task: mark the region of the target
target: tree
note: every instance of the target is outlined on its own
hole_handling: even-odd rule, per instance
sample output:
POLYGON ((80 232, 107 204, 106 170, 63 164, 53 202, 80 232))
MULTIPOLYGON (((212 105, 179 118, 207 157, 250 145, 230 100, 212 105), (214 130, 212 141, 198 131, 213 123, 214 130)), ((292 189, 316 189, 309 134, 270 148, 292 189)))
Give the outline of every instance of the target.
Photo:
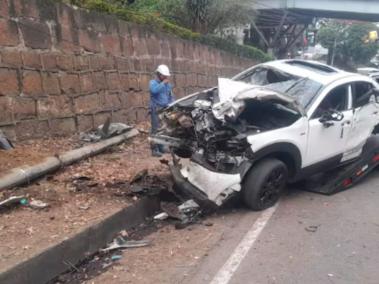
POLYGON ((347 58, 351 58, 355 64, 366 64, 377 54, 378 48, 378 44, 374 43, 368 41, 368 36, 369 32, 378 29, 374 24, 354 24, 349 27, 346 31, 346 38, 341 49, 347 58))
MULTIPOLYGON (((137 0, 132 4, 129 7, 145 12, 151 12, 156 13, 173 22, 197 32, 204 34, 212 34, 227 27, 240 26, 251 22, 251 20, 255 13, 253 6, 253 0, 236 0, 232 1, 228 0, 137 0)), ((117 1, 125 3, 125 0, 115 0, 117 1)))
POLYGON ((378 45, 367 40, 366 40, 370 31, 377 30, 377 28, 374 24, 366 23, 360 23, 346 24, 336 21, 330 21, 322 27, 318 33, 318 40, 321 44, 323 46, 329 50, 328 55, 328 64, 335 64, 344 68, 353 69, 359 65, 368 63, 372 57, 374 57, 378 50, 378 45))

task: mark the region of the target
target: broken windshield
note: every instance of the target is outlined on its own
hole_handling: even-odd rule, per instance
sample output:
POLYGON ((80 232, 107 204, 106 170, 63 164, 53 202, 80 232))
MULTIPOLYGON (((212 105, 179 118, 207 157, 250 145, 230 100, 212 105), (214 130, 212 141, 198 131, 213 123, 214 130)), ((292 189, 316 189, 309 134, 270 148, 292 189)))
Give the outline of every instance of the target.
POLYGON ((307 110, 310 105, 311 101, 315 98, 321 89, 322 89, 323 85, 315 81, 308 78, 302 78, 293 83, 287 90, 286 88, 285 94, 295 98, 299 104, 303 106, 303 108, 307 110))
POLYGON ((300 105, 306 110, 307 110, 313 98, 317 96, 323 85, 311 79, 304 77, 298 77, 272 68, 260 67, 240 76, 234 78, 235 81, 240 81, 254 85, 264 86, 270 89, 278 92, 284 94, 288 95, 295 98, 300 105))
POLYGON ((323 85, 319 83, 308 78, 301 78, 296 80, 294 79, 265 85, 265 87, 278 92, 295 98, 298 103, 306 110, 307 110, 310 104, 314 97, 316 97, 319 92, 323 86, 323 85))

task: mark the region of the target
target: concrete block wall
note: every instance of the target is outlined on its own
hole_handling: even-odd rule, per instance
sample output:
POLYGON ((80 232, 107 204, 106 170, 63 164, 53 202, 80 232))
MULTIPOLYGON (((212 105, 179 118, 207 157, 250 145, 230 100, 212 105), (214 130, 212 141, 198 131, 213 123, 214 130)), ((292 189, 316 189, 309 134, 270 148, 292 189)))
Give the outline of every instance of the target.
POLYGON ((231 76, 256 63, 201 44, 183 40, 171 35, 151 31, 145 27, 119 20, 115 17, 75 8, 48 0, 0 0, 0 127, 12 140, 20 140, 57 135, 69 135, 76 132, 89 130, 104 122, 110 116, 114 122, 135 123, 147 119, 147 108, 149 99, 148 84, 157 65, 166 64, 170 67, 174 75, 172 79, 175 94, 179 97, 216 84, 218 76, 231 76))

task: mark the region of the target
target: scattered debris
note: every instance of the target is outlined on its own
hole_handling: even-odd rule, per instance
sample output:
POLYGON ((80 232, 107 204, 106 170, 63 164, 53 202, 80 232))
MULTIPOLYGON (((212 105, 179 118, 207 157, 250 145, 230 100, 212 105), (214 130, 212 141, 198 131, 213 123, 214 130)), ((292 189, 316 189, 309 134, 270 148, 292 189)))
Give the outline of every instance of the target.
POLYGON ((106 139, 126 132, 132 129, 134 127, 121 123, 110 123, 110 119, 108 118, 105 123, 99 126, 96 131, 94 131, 87 133, 80 133, 79 139, 83 141, 86 142, 97 142, 103 139, 106 139))
POLYGON ((87 210, 91 207, 90 206, 89 204, 84 204, 86 205, 82 205, 78 207, 79 209, 83 210, 87 210))
POLYGON ((73 188, 74 186, 73 191, 78 192, 82 192, 90 189, 99 185, 98 182, 92 180, 92 178, 87 176, 81 175, 77 175, 73 177, 72 182, 73 188))
POLYGON ((25 205, 25 201, 27 201, 26 196, 22 195, 20 196, 12 196, 7 199, 0 202, 0 209, 7 208, 20 204, 25 205))
POLYGON ((111 258, 112 261, 116 261, 122 259, 122 255, 113 255, 111 258))
POLYGON ((3 132, 3 131, 0 130, 0 149, 5 150, 9 150, 15 147, 13 145, 11 142, 5 135, 3 132))
POLYGON ((111 266, 113 264, 110 262, 106 262, 102 264, 102 269, 105 269, 111 266))
POLYGON ((101 140, 101 137, 98 135, 94 133, 83 133, 83 132, 79 134, 79 138, 81 141, 88 142, 97 142, 101 140))
POLYGON ((33 208, 34 209, 43 209, 48 207, 49 205, 49 204, 44 202, 40 200, 36 200, 34 199, 29 202, 29 207, 33 208))
POLYGON ((148 174, 148 170, 146 169, 144 169, 139 172, 131 179, 130 183, 133 184, 131 183, 136 183, 142 181, 148 174))
POLYGON ((165 212, 161 212, 163 213, 160 213, 155 216, 154 215, 154 220, 164 220, 168 218, 170 216, 165 212))
POLYGON ((183 215, 185 216, 181 221, 180 223, 175 224, 175 228, 178 229, 182 229, 186 227, 191 224, 198 222, 200 217, 203 213, 200 207, 196 202, 192 200, 188 200, 179 206, 178 208, 183 215))
POLYGON ((318 228, 320 225, 315 226, 317 225, 310 225, 312 226, 305 227, 305 230, 309 232, 315 232, 319 229, 318 228))
POLYGON ((132 129, 134 127, 121 123, 110 123, 109 125, 107 124, 108 120, 104 125, 100 125, 97 130, 97 132, 101 135, 102 139, 104 139, 109 138, 114 136, 119 135, 128 131, 132 129))
POLYGON ((125 230, 121 230, 123 231, 120 231, 119 235, 124 238, 125 238, 129 237, 129 233, 125 230))
POLYGON ((181 212, 179 208, 175 203, 171 202, 161 202, 160 205, 161 208, 164 213, 165 213, 171 218, 179 220, 183 220, 185 217, 185 215, 181 212))
POLYGON ((193 200, 187 200, 187 201, 178 206, 172 202, 161 202, 160 206, 163 212, 155 216, 153 220, 164 220, 168 218, 174 219, 178 221, 175 225, 175 229, 181 229, 186 227, 190 224, 196 223, 199 219, 202 213, 200 206, 193 200))
POLYGON ((136 241, 138 240, 126 240, 122 237, 120 236, 116 238, 115 238, 111 244, 106 248, 104 249, 99 250, 104 253, 115 250, 119 249, 128 248, 135 248, 142 247, 150 245, 150 241, 144 240, 136 241))
POLYGON ((130 186, 130 190, 132 193, 145 194, 150 196, 157 195, 163 190, 166 190, 170 188, 170 185, 165 181, 158 176, 154 175, 149 175, 148 171, 149 170, 145 169, 138 173, 131 179, 130 186))
POLYGON ((179 206, 178 208, 181 212, 186 213, 199 210, 200 208, 199 204, 197 204, 194 200, 190 199, 191 200, 188 200, 179 206))
POLYGON ((160 159, 159 161, 160 163, 168 166, 169 164, 169 160, 165 159, 160 159))
POLYGON ((12 196, 7 199, 0 202, 0 209, 10 208, 14 206, 20 205, 27 206, 33 209, 43 209, 49 206, 50 205, 46 203, 39 200, 32 199, 30 202, 25 195, 21 195, 19 196, 12 196))
POLYGON ((79 272, 79 270, 75 265, 70 262, 71 261, 65 260, 67 261, 63 261, 64 264, 70 267, 76 271, 77 272, 79 272))

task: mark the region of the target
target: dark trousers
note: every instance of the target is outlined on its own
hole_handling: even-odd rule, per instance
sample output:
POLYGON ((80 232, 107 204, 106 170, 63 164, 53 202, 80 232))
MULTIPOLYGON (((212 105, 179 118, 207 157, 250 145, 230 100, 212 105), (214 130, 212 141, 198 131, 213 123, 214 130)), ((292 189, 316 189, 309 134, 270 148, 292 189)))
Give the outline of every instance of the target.
MULTIPOLYGON (((161 108, 157 106, 152 106, 150 107, 151 125, 151 133, 152 135, 156 134, 160 126, 160 122, 158 114, 158 112, 161 108)), ((164 149, 163 145, 157 144, 153 144, 152 142, 151 147, 152 151, 160 152, 164 153, 164 149)))

